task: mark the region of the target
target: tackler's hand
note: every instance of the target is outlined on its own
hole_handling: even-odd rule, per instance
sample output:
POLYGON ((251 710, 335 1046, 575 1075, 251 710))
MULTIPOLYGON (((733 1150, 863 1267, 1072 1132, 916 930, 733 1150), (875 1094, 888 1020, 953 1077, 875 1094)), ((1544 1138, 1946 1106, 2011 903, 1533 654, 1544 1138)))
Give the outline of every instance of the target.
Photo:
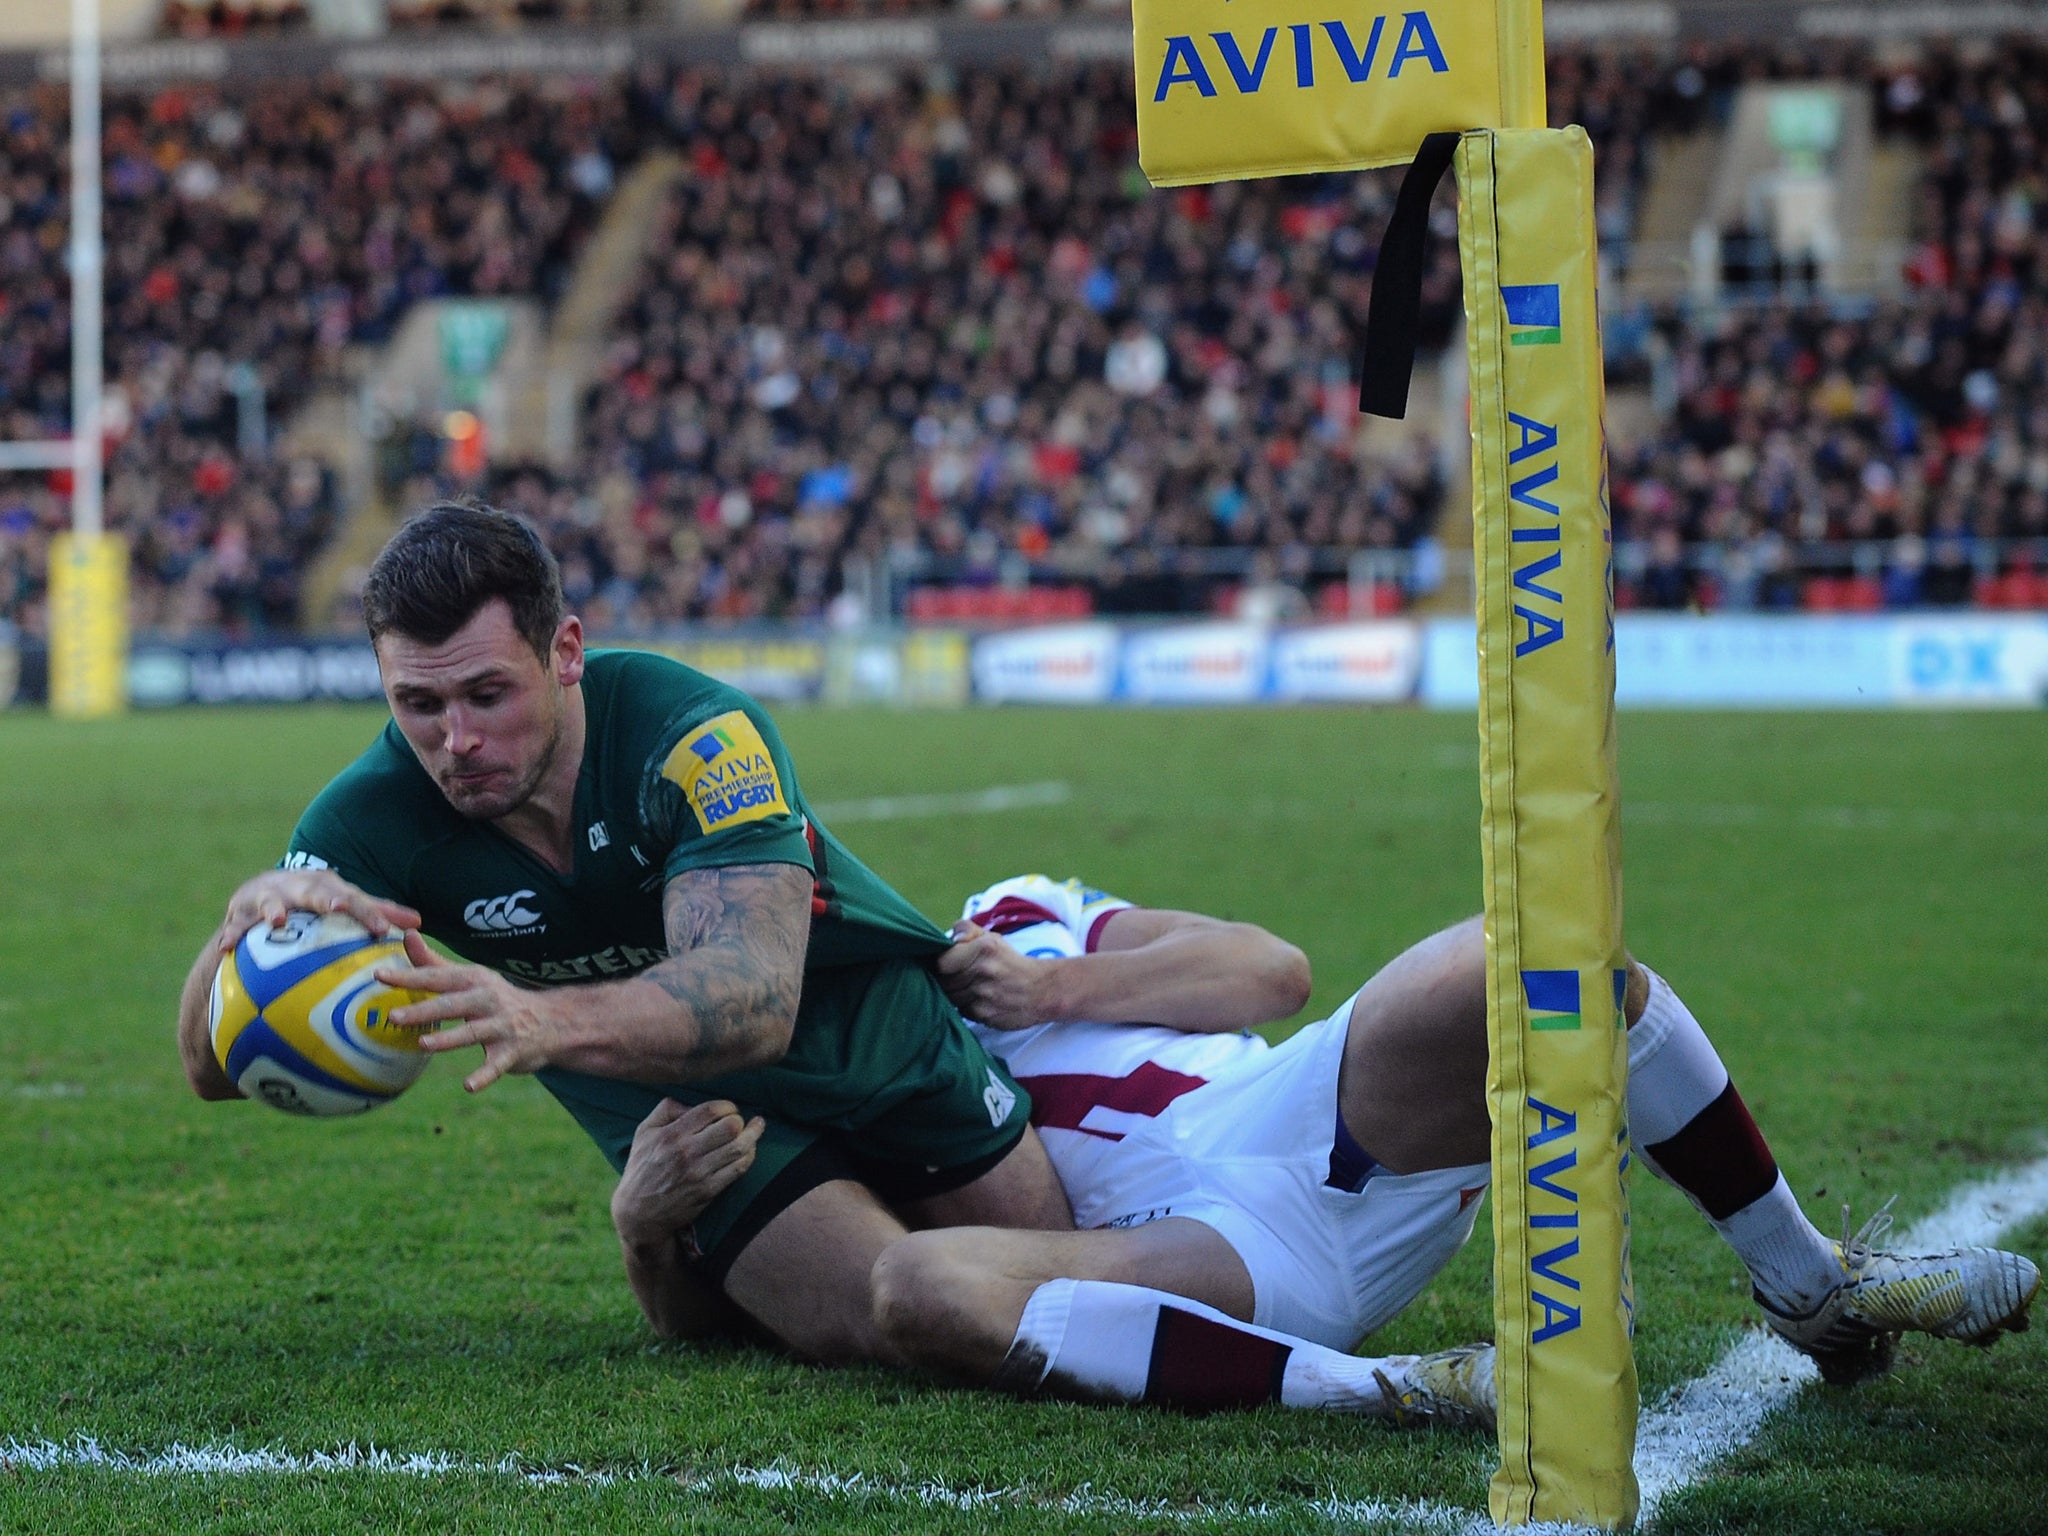
POLYGON ((744 1121, 733 1102, 719 1100, 687 1106, 673 1099, 663 1099, 637 1128, 628 1160, 612 1199, 612 1220, 621 1239, 633 1243, 661 1242, 686 1230, 703 1210, 751 1168, 766 1122, 759 1116, 744 1121))
POLYGON ((967 919, 953 925, 953 944, 936 958, 936 968, 943 989, 965 1017, 998 1030, 1024 1029, 1060 1018, 1056 995, 1060 960, 1028 957, 1001 938, 967 919))

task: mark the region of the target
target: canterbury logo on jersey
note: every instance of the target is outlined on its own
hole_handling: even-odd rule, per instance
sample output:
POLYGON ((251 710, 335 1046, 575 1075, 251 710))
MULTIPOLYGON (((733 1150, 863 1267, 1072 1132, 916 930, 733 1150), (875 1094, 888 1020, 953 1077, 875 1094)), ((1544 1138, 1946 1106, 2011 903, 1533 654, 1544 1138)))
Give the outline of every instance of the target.
POLYGON ((1016 1105, 1017 1094, 997 1076, 992 1068, 987 1071, 988 1086, 983 1093, 983 1103, 990 1117, 992 1126, 1001 1126, 1007 1121, 1016 1105))
POLYGON ((484 932, 530 931, 544 927, 543 915, 522 904, 536 895, 532 889, 522 889, 509 894, 473 901, 464 908, 464 922, 473 930, 484 932))

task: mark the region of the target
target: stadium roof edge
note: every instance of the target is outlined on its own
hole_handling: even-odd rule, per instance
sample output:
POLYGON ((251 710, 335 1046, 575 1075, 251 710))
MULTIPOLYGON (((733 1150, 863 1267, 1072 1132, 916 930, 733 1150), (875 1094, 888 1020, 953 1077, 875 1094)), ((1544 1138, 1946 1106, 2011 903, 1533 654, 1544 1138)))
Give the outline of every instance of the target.
MULTIPOLYGON (((699 28, 628 28, 536 27, 508 34, 407 35, 347 43, 316 36, 238 40, 162 40, 111 45, 103 53, 103 79, 114 85, 177 80, 284 79, 336 74, 352 78, 455 78, 494 73, 597 75, 620 73, 642 62, 784 67, 935 62, 970 64, 1029 59, 1118 60, 1132 53, 1128 22, 1094 13, 1047 19, 993 20, 937 12, 931 16, 759 23, 699 28)), ((1964 0, 1960 3, 1854 3, 1826 0, 1795 7, 1788 30, 1785 6, 1764 0, 1553 0, 1546 8, 1546 32, 1552 42, 1666 42, 1699 38, 1796 35, 1808 38, 1908 39, 2048 29, 2048 0, 1964 0)), ((67 50, 0 51, 0 85, 64 79, 69 73, 67 50)))

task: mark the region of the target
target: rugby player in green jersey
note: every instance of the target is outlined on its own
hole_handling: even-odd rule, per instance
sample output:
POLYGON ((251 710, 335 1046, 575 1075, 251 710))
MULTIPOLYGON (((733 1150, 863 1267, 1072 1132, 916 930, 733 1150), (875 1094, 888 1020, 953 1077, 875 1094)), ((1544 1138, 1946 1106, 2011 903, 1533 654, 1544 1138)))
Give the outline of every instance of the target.
POLYGON ((737 1306, 798 1353, 831 1360, 893 1358, 874 1323, 869 1271, 905 1224, 1072 1228, 1072 1213, 1029 1118, 1029 1098, 965 1027, 932 971, 948 938, 846 850, 812 816, 774 723, 750 697, 679 664, 644 653, 585 651, 579 620, 565 613, 556 565, 537 535, 515 517, 481 506, 442 503, 406 523, 372 565, 362 599, 393 720, 300 819, 282 866, 245 881, 195 961, 181 997, 179 1047, 190 1082, 204 1099, 240 1097, 210 1051, 207 996, 218 961, 252 927, 296 909, 349 911, 377 934, 403 929, 410 962, 383 979, 434 996, 392 1014, 436 1052, 483 1047, 465 1086, 479 1092, 506 1073, 534 1073, 621 1170, 638 1133, 651 1136, 691 1104, 732 1103, 745 1117, 750 1166, 683 1230, 620 1231, 633 1287, 675 1317, 737 1306), (423 932, 470 964, 447 963, 424 944, 423 932))

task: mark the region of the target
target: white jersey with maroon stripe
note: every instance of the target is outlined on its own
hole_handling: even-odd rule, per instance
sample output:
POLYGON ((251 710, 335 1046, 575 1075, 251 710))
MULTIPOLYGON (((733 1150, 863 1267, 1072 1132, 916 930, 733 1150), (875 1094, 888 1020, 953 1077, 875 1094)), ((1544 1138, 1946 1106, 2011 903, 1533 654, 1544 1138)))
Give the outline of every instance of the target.
MULTIPOLYGON (((1032 1119, 1074 1204, 1078 1225, 1094 1226, 1131 1213, 1097 1208, 1097 1197, 1124 1180, 1108 1178, 1108 1165, 1119 1161, 1113 1149, 1180 1099, 1254 1063, 1268 1053, 1267 1042, 1247 1032, 1199 1034, 1157 1025, 1055 1023, 1022 1030, 997 1030, 969 1020, 977 1037, 1033 1095, 1032 1119)), ((1133 903, 1072 881, 1029 875, 1002 881, 969 899, 962 914, 1027 954, 1042 959, 1093 953, 1105 920, 1133 903)))
MULTIPOLYGON (((1376 1168, 1361 1187, 1337 1179, 1333 1159, 1340 1078, 1352 1007, 1349 999, 1327 1018, 1303 1027, 1277 1048, 1245 1033, 1193 1034, 1160 1026, 1057 1023, 1014 1032, 973 1026, 982 1042, 1032 1093, 1036 1123, 1082 1227, 1130 1227, 1169 1216, 1202 1222, 1220 1234, 1244 1261, 1255 1291, 1253 1322, 1343 1350, 1403 1308, 1469 1237, 1489 1172, 1486 1164, 1400 1175, 1376 1168)), ((999 883, 969 900, 964 913, 1029 954, 1062 958, 1091 952, 1108 916, 1131 905, 1078 883, 1028 876, 999 883)))

